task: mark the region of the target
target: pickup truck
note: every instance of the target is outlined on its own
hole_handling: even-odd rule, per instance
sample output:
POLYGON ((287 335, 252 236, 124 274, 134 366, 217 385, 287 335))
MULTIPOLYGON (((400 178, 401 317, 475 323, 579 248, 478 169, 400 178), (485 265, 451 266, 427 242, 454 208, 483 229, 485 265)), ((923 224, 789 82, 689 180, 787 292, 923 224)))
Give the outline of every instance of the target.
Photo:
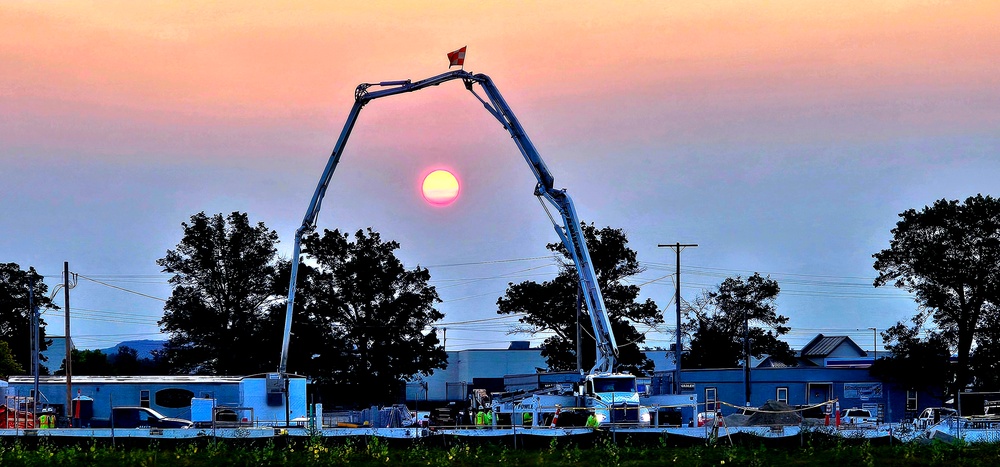
POLYGON ((95 418, 90 420, 90 428, 111 428, 113 423, 113 428, 190 428, 194 424, 189 420, 167 417, 152 409, 144 407, 114 407, 112 410, 112 419, 107 419, 95 418))

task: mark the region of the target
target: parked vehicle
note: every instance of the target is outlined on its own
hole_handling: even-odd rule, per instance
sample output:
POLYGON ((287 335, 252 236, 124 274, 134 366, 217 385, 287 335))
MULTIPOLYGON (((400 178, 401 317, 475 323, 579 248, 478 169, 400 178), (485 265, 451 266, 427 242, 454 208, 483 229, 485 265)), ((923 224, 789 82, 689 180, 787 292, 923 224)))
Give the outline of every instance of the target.
POLYGON ((189 428, 193 426, 193 422, 189 420, 167 417, 152 409, 144 407, 116 407, 112 409, 112 415, 111 419, 94 418, 90 420, 90 427, 95 428, 111 428, 113 423, 113 428, 189 428))
POLYGON ((914 419, 914 425, 918 428, 925 428, 934 425, 947 418, 952 417, 957 417, 959 413, 955 409, 940 407, 932 407, 928 408, 925 408, 918 417, 914 419))
POLYGON ((857 408, 850 408, 846 409, 842 409, 840 419, 842 424, 851 425, 875 425, 877 422, 877 417, 873 416, 871 412, 867 409, 857 408))

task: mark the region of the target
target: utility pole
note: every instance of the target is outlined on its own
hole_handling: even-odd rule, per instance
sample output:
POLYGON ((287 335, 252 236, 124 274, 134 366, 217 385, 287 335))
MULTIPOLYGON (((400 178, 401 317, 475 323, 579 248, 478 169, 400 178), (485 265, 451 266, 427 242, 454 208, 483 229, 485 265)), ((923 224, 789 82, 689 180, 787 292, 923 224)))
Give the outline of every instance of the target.
POLYGON ((873 362, 878 359, 877 358, 877 330, 875 327, 874 327, 867 328, 873 331, 873 362))
POLYGON ((37 421, 38 408, 37 404, 39 397, 39 354, 40 350, 39 337, 39 320, 38 311, 34 299, 35 279, 35 275, 33 271, 29 271, 29 305, 31 316, 32 368, 33 379, 32 404, 32 409, 33 419, 37 421))
POLYGON ((68 260, 64 264, 63 276, 64 280, 63 286, 64 290, 65 324, 64 328, 65 344, 65 363, 66 385, 66 412, 68 419, 72 420, 74 415, 72 401, 72 362, 70 324, 70 275, 68 265, 68 260))
POLYGON ((744 311, 744 375, 746 407, 750 407, 751 395, 750 372, 750 351, 749 328, 749 319, 748 312, 745 308, 744 311))
POLYGON ((674 394, 680 394, 681 360, 682 352, 681 333, 681 299, 680 295, 681 287, 681 271, 680 266, 681 251, 687 247, 697 247, 697 244, 680 244, 679 242, 672 245, 668 244, 661 244, 657 247, 668 247, 675 251, 676 255, 676 290, 675 294, 676 316, 675 370, 674 387, 674 394))

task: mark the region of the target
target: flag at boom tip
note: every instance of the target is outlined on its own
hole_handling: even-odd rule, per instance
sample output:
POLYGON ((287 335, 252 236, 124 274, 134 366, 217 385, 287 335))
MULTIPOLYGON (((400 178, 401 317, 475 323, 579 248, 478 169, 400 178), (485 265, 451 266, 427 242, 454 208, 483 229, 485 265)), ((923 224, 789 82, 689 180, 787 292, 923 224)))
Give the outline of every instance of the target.
POLYGON ((466 53, 467 46, 463 46, 463 47, 447 54, 450 63, 449 68, 456 66, 461 66, 464 70, 464 61, 466 53))

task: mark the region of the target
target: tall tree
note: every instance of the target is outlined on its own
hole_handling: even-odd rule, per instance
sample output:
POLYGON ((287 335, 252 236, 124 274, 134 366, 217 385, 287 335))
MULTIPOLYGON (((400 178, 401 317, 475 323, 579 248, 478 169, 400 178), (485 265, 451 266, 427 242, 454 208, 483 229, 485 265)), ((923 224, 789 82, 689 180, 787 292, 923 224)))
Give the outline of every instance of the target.
POLYGON ((682 368, 727 368, 739 366, 745 359, 747 337, 749 341, 749 356, 759 358, 767 355, 790 364, 794 360, 794 353, 786 342, 778 339, 792 329, 786 326, 788 318, 777 313, 776 301, 781 289, 776 281, 757 273, 745 279, 739 276, 725 279, 715 290, 706 292, 699 297, 692 306, 686 307, 685 313, 687 320, 684 326, 692 336, 691 351, 683 357, 682 368))
POLYGON ((1000 390, 1000 310, 996 310, 996 305, 991 304, 982 321, 976 336, 976 345, 970 357, 970 364, 974 377, 973 386, 976 391, 995 391, 1000 390))
MULTIPOLYGON (((0 263, 0 340, 7 343, 15 361, 24 370, 31 371, 32 366, 31 333, 31 310, 29 304, 29 286, 33 277, 34 281, 33 299, 40 312, 58 309, 47 296, 48 288, 43 279, 32 267, 24 272, 17 263, 0 263)), ((45 321, 39 317, 40 351, 44 351, 50 342, 45 336, 45 321)), ((44 366, 39 367, 44 371, 44 366)))
POLYGON ((909 209, 900 214, 888 248, 873 255, 878 275, 873 284, 877 287, 891 283, 914 294, 919 307, 914 322, 919 326, 929 319, 933 321, 950 348, 957 350, 957 361, 953 392, 961 391, 970 381, 970 354, 985 315, 996 309, 1000 292, 1000 200, 979 194, 964 201, 941 199, 921 210, 909 209))
MULTIPOLYGON (((417 374, 428 375, 435 369, 447 366, 447 356, 431 324, 445 316, 433 306, 440 300, 434 287, 429 285, 429 270, 422 268, 407 269, 394 253, 400 246, 396 241, 383 241, 379 233, 370 229, 357 231, 352 238, 339 230, 308 234, 303 240, 303 252, 314 260, 315 267, 302 266, 293 329, 296 340, 289 348, 289 369, 314 376, 324 393, 338 396, 339 401, 349 400, 361 404, 398 402, 404 395, 405 382, 417 374)), ((283 316, 283 307, 274 307, 274 316, 283 316)))
MULTIPOLYGON (((627 279, 644 271, 637 260, 635 251, 629 248, 627 236, 623 230, 606 227, 599 229, 592 224, 581 224, 614 335, 619 347, 618 369, 640 375, 652 371, 652 363, 641 351, 640 347, 645 341, 645 335, 634 327, 636 322, 651 328, 663 322, 662 314, 655 303, 649 299, 641 302, 637 300, 640 290, 638 286, 627 283, 627 279)), ((554 279, 540 283, 529 281, 509 284, 504 296, 497 299, 498 314, 524 314, 519 320, 523 325, 515 331, 535 334, 546 331, 553 334, 544 341, 542 353, 550 370, 557 371, 576 369, 576 316, 579 277, 568 251, 561 243, 550 243, 546 247, 555 253, 560 263, 560 270, 554 279)), ((591 331, 582 333, 582 357, 584 371, 590 369, 596 361, 596 344, 591 331)), ((584 328, 589 330, 590 316, 585 304, 579 321, 584 328)))
POLYGON ((279 261, 276 248, 278 235, 261 223, 252 226, 246 213, 235 212, 225 217, 220 213, 210 217, 203 212, 192 216, 189 223, 182 223, 183 236, 178 246, 156 262, 171 276, 172 295, 165 304, 164 315, 158 324, 170 336, 163 353, 173 371, 181 373, 244 375, 273 370, 277 364, 272 343, 276 337, 274 329, 269 326, 268 310, 273 303, 280 302, 281 285, 275 282, 279 261))
POLYGON ((953 373, 950 364, 950 354, 947 342, 939 333, 931 332, 924 338, 920 337, 921 332, 918 325, 907 326, 903 323, 899 323, 881 333, 889 356, 876 360, 869 371, 874 376, 892 381, 910 390, 924 391, 943 403, 947 397, 947 387, 952 379, 953 373))
POLYGON ((14 358, 9 345, 6 341, 0 340, 0 379, 5 379, 11 375, 15 375, 23 373, 23 369, 14 358))

